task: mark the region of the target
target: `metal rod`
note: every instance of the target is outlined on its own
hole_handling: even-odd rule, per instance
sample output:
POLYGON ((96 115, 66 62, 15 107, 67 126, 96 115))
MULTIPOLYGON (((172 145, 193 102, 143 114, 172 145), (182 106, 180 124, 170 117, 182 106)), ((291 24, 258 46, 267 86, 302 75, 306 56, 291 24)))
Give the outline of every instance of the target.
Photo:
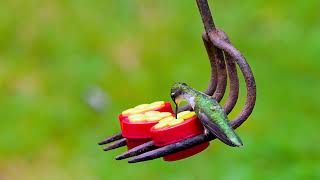
POLYGON ((217 88, 213 96, 219 103, 221 101, 225 93, 227 82, 227 76, 225 60, 224 55, 222 50, 218 49, 216 49, 216 57, 218 68, 218 81, 217 88))
POLYGON ((227 42, 218 37, 215 33, 211 33, 210 32, 209 37, 213 44, 217 47, 224 50, 227 53, 236 61, 241 70, 245 80, 247 89, 247 99, 244 107, 240 114, 233 120, 234 126, 234 127, 238 127, 249 117, 253 110, 255 104, 256 98, 256 85, 255 80, 253 74, 249 65, 245 59, 242 55, 237 49, 227 42))
POLYGON ((214 20, 213 20, 211 12, 207 0, 196 0, 200 14, 201 15, 204 26, 205 29, 207 33, 211 32, 216 30, 214 20))
POLYGON ((104 151, 108 151, 121 147, 126 146, 127 143, 126 138, 124 138, 110 145, 105 148, 104 147, 104 151))
POLYGON ((123 138, 122 135, 122 133, 118 133, 120 134, 117 134, 107 138, 104 140, 98 143, 98 145, 102 145, 106 144, 119 140, 123 138))
MULTIPOLYGON (((229 86, 230 90, 229 91, 229 95, 225 105, 224 106, 224 110, 226 114, 229 114, 235 106, 237 102, 239 93, 239 80, 237 72, 236 63, 234 59, 227 53, 224 52, 227 68, 228 75, 230 82, 229 81, 229 86)), ((231 43, 227 35, 227 34, 220 30, 219 29, 217 33, 219 33, 222 39, 230 44, 231 43)))
POLYGON ((148 142, 133 148, 124 153, 120 155, 115 158, 116 160, 120 160, 125 159, 130 157, 139 155, 145 152, 150 151, 154 149, 156 149, 156 147, 154 145, 153 141, 149 141, 151 142, 148 142))
POLYGON ((201 144, 201 142, 205 142, 210 140, 210 135, 204 134, 191 138, 174 144, 173 144, 162 147, 145 153, 140 155, 133 158, 128 161, 130 163, 135 163, 144 161, 151 160, 170 154, 189 148, 195 146, 199 144, 201 144))
POLYGON ((206 33, 203 33, 202 36, 203 42, 207 52, 208 57, 210 61, 211 73, 210 81, 207 89, 205 92, 205 94, 212 96, 216 90, 217 86, 218 77, 217 68, 217 64, 215 56, 216 49, 208 39, 206 33))
POLYGON ((229 95, 227 100, 224 106, 224 110, 226 114, 229 114, 235 106, 237 102, 239 93, 239 78, 238 80, 236 65, 233 59, 230 55, 226 54, 225 55, 226 61, 228 73, 229 79, 230 80, 229 85, 229 95))
POLYGON ((210 40, 215 46, 231 56, 235 60, 239 66, 244 76, 246 82, 247 90, 247 100, 245 105, 241 113, 236 117, 234 121, 235 127, 240 126, 251 114, 255 104, 256 98, 256 87, 255 80, 250 67, 240 52, 229 43, 220 37, 221 33, 217 33, 209 6, 207 0, 196 0, 203 23, 208 36, 210 40))
MULTIPOLYGON (((209 40, 205 31, 202 35, 203 42, 206 49, 207 54, 209 59, 211 70, 211 76, 208 87, 204 92, 206 94, 212 96, 215 92, 217 88, 218 80, 218 71, 216 59, 215 53, 216 55, 216 49, 209 40)), ((186 105, 186 106, 179 108, 178 112, 180 112, 188 110, 192 110, 191 106, 190 105, 186 105)), ((223 87, 220 82, 219 88, 223 87)))
POLYGON ((216 71, 215 75, 215 76, 211 78, 215 78, 216 86, 213 96, 219 103, 223 97, 225 93, 227 82, 227 75, 225 59, 223 52, 219 49, 215 48, 212 43, 209 39, 206 33, 202 33, 204 34, 202 36, 206 46, 206 49, 209 49, 210 54, 209 58, 211 58, 215 60, 215 65, 216 65, 214 69, 212 68, 213 66, 211 65, 212 70, 216 71))

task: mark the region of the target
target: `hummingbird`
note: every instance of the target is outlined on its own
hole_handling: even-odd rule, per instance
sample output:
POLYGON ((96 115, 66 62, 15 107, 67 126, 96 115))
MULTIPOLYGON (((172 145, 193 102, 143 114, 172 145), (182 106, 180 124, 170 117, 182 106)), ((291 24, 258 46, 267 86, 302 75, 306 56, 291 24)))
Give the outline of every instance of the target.
POLYGON ((178 106, 182 101, 186 101, 192 108, 195 112, 198 118, 207 130, 217 137, 221 141, 226 144, 233 147, 238 147, 243 145, 241 140, 230 125, 226 114, 223 109, 220 105, 214 98, 192 88, 184 83, 175 83, 171 89, 171 97, 174 102, 176 106, 176 112, 178 106))

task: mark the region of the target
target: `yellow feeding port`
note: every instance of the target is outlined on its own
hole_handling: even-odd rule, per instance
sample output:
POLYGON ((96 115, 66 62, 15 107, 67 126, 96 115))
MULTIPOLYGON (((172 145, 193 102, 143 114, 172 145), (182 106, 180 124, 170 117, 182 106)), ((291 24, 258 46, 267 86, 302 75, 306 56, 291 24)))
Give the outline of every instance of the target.
POLYGON ((177 118, 179 119, 175 119, 169 122, 168 125, 170 126, 174 126, 182 123, 183 122, 185 121, 181 118, 177 118))
POLYGON ((190 111, 184 111, 179 113, 178 112, 177 118, 179 118, 185 115, 190 113, 190 111))
POLYGON ((164 101, 156 101, 158 102, 154 102, 150 104, 142 104, 137 106, 133 108, 128 109, 122 112, 122 116, 123 115, 127 116, 135 114, 139 114, 157 109, 162 107, 166 104, 165 103, 164 101))
POLYGON ((168 126, 168 123, 166 122, 160 122, 153 127, 156 129, 160 129, 164 128, 168 126))
POLYGON ((164 106, 164 102, 160 103, 161 102, 157 103, 154 103, 150 104, 147 108, 148 110, 152 110, 160 108, 164 106))
POLYGON ((174 117, 170 116, 172 117, 168 117, 163 119, 158 122, 160 123, 168 123, 173 120, 174 120, 174 117))
POLYGON ((147 121, 152 122, 156 122, 161 120, 163 118, 159 115, 153 115, 155 116, 147 117, 147 121))
MULTIPOLYGON (((178 118, 181 118, 185 120, 189 119, 195 116, 197 114, 193 111, 191 112, 189 111, 188 113, 184 113, 179 116, 180 112, 178 115, 178 118)), ((186 110, 185 112, 187 112, 186 110)))
POLYGON ((168 117, 163 119, 159 121, 160 122, 153 127, 156 129, 160 129, 170 126, 168 125, 170 121, 174 120, 175 119, 171 116, 172 117, 168 117))
POLYGON ((145 112, 148 111, 145 107, 145 109, 141 109, 133 108, 135 109, 131 111, 131 114, 140 114, 145 112))
POLYGON ((161 112, 160 115, 162 118, 172 117, 172 114, 169 112, 161 112))
POLYGON ((141 122, 146 121, 146 116, 142 114, 133 114, 135 115, 130 115, 128 118, 130 122, 141 122))
POLYGON ((147 121, 152 122, 154 122, 159 121, 163 119, 171 116, 172 117, 171 113, 163 112, 162 113, 157 111, 150 111, 145 113, 147 120, 147 121))
POLYGON ((128 109, 122 112, 122 115, 127 115, 131 114, 134 109, 135 108, 132 108, 128 109))
POLYGON ((149 112, 145 112, 145 115, 148 117, 156 116, 162 114, 158 111, 147 111, 149 112))
POLYGON ((152 103, 149 105, 154 105, 161 106, 165 104, 165 102, 163 101, 157 101, 152 103))
POLYGON ((137 106, 133 109, 144 109, 148 107, 150 105, 148 104, 142 104, 137 106))

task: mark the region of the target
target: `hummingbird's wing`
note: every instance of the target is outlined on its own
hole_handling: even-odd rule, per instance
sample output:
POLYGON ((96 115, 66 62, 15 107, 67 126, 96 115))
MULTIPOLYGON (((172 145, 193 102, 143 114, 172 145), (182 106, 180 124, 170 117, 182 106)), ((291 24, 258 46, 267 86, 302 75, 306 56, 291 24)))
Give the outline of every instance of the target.
POLYGON ((234 144, 226 135, 217 125, 210 120, 210 119, 205 113, 201 112, 198 115, 199 120, 202 122, 202 123, 207 129, 209 131, 216 136, 219 140, 228 145, 234 147, 238 146, 234 144))

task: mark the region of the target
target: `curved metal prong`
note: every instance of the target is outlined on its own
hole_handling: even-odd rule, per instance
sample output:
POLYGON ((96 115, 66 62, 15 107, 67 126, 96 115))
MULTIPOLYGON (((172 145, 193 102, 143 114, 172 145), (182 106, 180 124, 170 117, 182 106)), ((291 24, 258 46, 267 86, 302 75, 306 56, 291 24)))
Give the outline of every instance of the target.
MULTIPOLYGON (((247 99, 244 107, 240 114, 233 120, 234 126, 236 128, 238 127, 249 117, 253 110, 255 104, 256 98, 256 87, 255 80, 250 67, 249 65, 243 56, 237 49, 227 42, 221 39, 217 33, 210 33, 209 36, 210 39, 215 46, 221 49, 230 55, 237 63, 244 77, 246 83, 247 91, 247 99)), ((219 33, 224 33, 221 31, 219 31, 219 33)))
MULTIPOLYGON (((218 100, 219 101, 221 100, 225 91, 226 86, 226 78, 225 65, 223 59, 224 61, 223 53, 222 51, 215 48, 212 44, 207 36, 206 32, 205 31, 202 35, 202 39, 208 56, 211 68, 211 76, 208 87, 207 88, 204 92, 206 94, 212 96, 214 95, 218 100), (220 82, 222 81, 220 80, 225 81, 225 82, 220 82), (218 92, 216 92, 217 90, 218 88, 218 92), (220 73, 220 75, 217 74, 220 73), (216 54, 218 53, 219 55, 216 54)), ((186 105, 186 106, 179 108, 178 112, 180 112, 192 109, 190 105, 186 105)))
POLYGON ((217 80, 211 80, 209 83, 213 85, 214 91, 213 96, 219 103, 223 97, 225 93, 227 82, 227 75, 225 58, 222 50, 215 48, 208 37, 206 33, 203 33, 202 37, 206 48, 208 53, 211 64, 212 77, 210 78, 214 78, 217 80), (211 61, 215 60, 214 61, 214 62, 211 61))
POLYGON ((219 49, 216 49, 216 55, 217 63, 218 69, 217 67, 218 75, 218 81, 217 88, 213 95, 214 99, 216 99, 219 103, 223 97, 225 93, 227 82, 227 77, 226 66, 223 51, 219 49))
POLYGON ((148 152, 144 153, 133 158, 128 161, 130 163, 134 163, 151 160, 159 158, 176 152, 195 146, 207 141, 209 141, 212 137, 212 135, 210 134, 202 134, 191 138, 187 139, 179 142, 162 147, 148 152))
MULTIPOLYGON (((235 106, 237 102, 239 93, 239 79, 237 74, 237 70, 235 60, 229 54, 224 52, 227 69, 229 80, 229 95, 227 100, 224 106, 224 110, 226 114, 229 114, 235 106)), ((226 33, 220 33, 220 35, 222 39, 230 44, 231 44, 229 39, 226 33)))
POLYGON ((118 133, 120 134, 117 134, 107 138, 104 140, 98 143, 98 145, 104 145, 115 141, 119 140, 123 138, 122 133, 118 133))
POLYGON ((216 58, 215 57, 216 49, 208 39, 205 31, 202 35, 202 39, 206 49, 210 64, 211 68, 211 76, 208 87, 206 91, 205 92, 204 90, 205 94, 212 96, 216 90, 217 86, 218 77, 217 66, 216 58))
POLYGON ((150 151, 156 149, 156 145, 155 147, 153 141, 150 141, 148 142, 133 148, 124 153, 120 155, 115 158, 116 160, 120 160, 135 156, 139 155, 148 151, 150 151))
POLYGON ((207 34, 210 40, 216 48, 223 50, 227 54, 228 54, 236 61, 240 68, 244 77, 246 83, 247 89, 247 99, 244 107, 241 113, 237 116, 233 122, 235 128, 239 127, 250 115, 252 112, 255 104, 256 98, 256 87, 255 80, 250 67, 241 53, 234 47, 228 42, 224 39, 220 37, 225 33, 216 29, 211 13, 208 2, 207 0, 196 0, 203 23, 207 34))
POLYGON ((226 61, 228 73, 229 80, 229 95, 227 100, 224 106, 224 110, 226 114, 229 114, 235 106, 237 102, 239 93, 239 79, 237 73, 236 65, 233 58, 230 55, 226 54, 225 55, 226 61))
POLYGON ((104 147, 104 151, 108 151, 124 146, 126 146, 127 143, 126 138, 122 138, 124 139, 121 139, 118 141, 110 145, 105 148, 104 147))
MULTIPOLYGON (((217 88, 218 80, 218 72, 216 56, 216 49, 208 39, 205 31, 202 35, 202 39, 208 56, 211 68, 211 76, 207 89, 203 92, 206 94, 212 96, 215 92, 217 88)), ((192 109, 190 105, 186 105, 186 106, 179 108, 178 112, 180 112, 192 109)), ((221 88, 221 85, 220 86, 221 88)))

